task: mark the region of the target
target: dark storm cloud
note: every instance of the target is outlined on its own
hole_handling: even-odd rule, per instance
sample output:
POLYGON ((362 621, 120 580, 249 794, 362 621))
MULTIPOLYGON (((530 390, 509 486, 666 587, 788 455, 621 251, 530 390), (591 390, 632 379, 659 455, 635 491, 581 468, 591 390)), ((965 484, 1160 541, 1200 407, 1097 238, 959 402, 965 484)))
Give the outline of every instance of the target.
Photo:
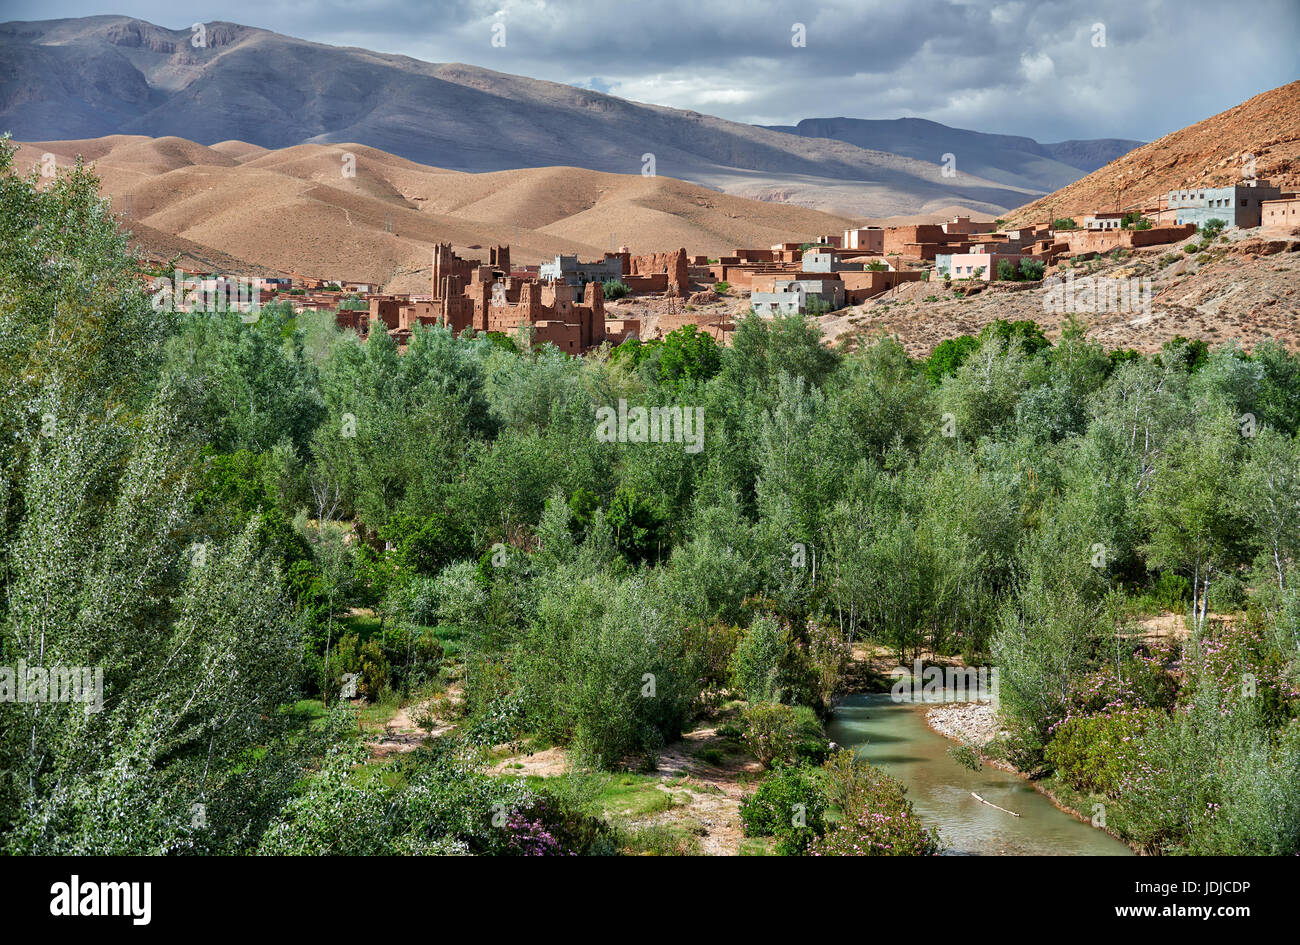
MULTIPOLYGON (((1300 7, 1294 0, 1254 0, 1231 5, 1194 0, 1125 0, 998 2, 835 0, 812 2, 542 2, 535 0, 463 0, 447 3, 353 0, 276 4, 249 0, 203 3, 118 0, 112 10, 173 28, 215 20, 233 21, 320 42, 358 46, 439 62, 455 61, 602 90, 622 97, 765 124, 791 124, 805 117, 836 116, 887 118, 912 115, 979 130, 1030 135, 1042 140, 1082 137, 1156 138, 1296 78, 1300 7), (806 47, 791 45, 795 23, 806 29, 806 47), (505 46, 491 43, 504 27, 505 46), (1105 45, 1093 42, 1103 26, 1105 45)), ((105 12, 85 0, 16 0, 5 5, 11 18, 35 19, 105 12)))

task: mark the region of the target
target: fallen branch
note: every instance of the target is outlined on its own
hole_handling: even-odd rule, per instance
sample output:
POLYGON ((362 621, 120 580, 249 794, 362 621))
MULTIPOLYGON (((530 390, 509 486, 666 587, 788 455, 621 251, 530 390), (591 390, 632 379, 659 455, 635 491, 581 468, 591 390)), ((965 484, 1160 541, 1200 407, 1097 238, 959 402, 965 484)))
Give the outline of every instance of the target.
POLYGON ((1012 811, 1006 809, 987 801, 978 794, 972 791, 971 794, 975 799, 986 805, 1016 817, 1021 817, 1019 813, 1012 811))

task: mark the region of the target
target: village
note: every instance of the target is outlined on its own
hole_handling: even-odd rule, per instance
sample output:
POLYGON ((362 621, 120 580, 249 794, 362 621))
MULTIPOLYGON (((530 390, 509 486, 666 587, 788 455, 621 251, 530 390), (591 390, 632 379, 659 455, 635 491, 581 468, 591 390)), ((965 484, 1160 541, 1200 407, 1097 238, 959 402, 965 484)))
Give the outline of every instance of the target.
POLYGON ((339 326, 365 337, 380 328, 404 346, 416 325, 443 325, 458 333, 470 330, 513 337, 525 330, 527 344, 550 344, 572 355, 632 339, 651 340, 689 324, 725 343, 740 309, 721 314, 708 306, 724 299, 739 300, 758 315, 829 313, 879 297, 904 284, 918 282, 1041 281, 1058 262, 1184 241, 1215 220, 1225 229, 1293 227, 1300 223, 1300 195, 1253 178, 1231 187, 1171 190, 1153 205, 1124 210, 1100 209, 1082 216, 1011 228, 958 215, 943 223, 857 227, 806 242, 786 242, 768 247, 741 247, 724 256, 688 255, 686 249, 636 255, 626 246, 588 263, 571 254, 536 265, 512 265, 510 245, 489 247, 487 260, 462 259, 448 242, 436 245, 432 255, 429 294, 394 294, 373 283, 290 274, 249 279, 175 268, 176 287, 162 283, 178 309, 255 309, 262 304, 285 301, 296 311, 332 311, 339 326), (653 317, 642 319, 628 303, 653 302, 653 317))

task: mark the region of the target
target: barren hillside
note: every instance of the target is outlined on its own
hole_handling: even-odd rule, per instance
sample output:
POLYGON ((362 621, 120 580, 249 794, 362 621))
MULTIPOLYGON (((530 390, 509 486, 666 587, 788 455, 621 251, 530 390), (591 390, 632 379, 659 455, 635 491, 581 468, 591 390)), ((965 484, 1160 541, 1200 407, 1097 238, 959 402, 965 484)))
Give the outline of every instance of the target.
MULTIPOLYGON (((1268 338, 1279 339, 1293 349, 1300 348, 1300 235, 1259 236, 1260 231, 1229 231, 1204 252, 1185 253, 1182 244, 1152 247, 1088 260, 1054 270, 1059 279, 1091 280, 1101 293, 1116 280, 1140 280, 1136 285, 1149 291, 1149 302, 1119 310, 1072 313, 1106 349, 1129 348, 1151 353, 1176 336, 1202 339, 1213 346, 1234 340, 1248 349, 1268 338)), ((926 357, 940 341, 958 334, 976 334, 993 319, 1033 319, 1052 337, 1057 336, 1069 313, 1050 310, 1044 303, 1052 283, 955 283, 949 291, 942 282, 905 284, 884 296, 818 319, 831 342, 844 341, 851 347, 880 334, 896 334, 912 355, 926 357)))
POLYGON ((1255 176, 1292 190, 1300 185, 1300 80, 1261 94, 1233 108, 1140 147, 1083 178, 1006 216, 1013 223, 1048 220, 1116 206, 1133 207, 1153 202, 1160 195, 1182 187, 1223 186, 1242 179, 1244 169, 1253 155, 1255 176))
POLYGON ((534 264, 563 251, 591 257, 624 243, 640 253, 687 247, 691 253, 721 254, 739 246, 765 245, 841 231, 849 220, 799 206, 746 200, 662 176, 620 175, 567 167, 537 168, 476 174, 432 168, 359 144, 306 144, 273 151, 234 140, 208 147, 178 138, 114 136, 98 139, 22 143, 16 165, 24 171, 48 152, 64 167, 81 155, 91 161, 116 212, 127 214, 143 245, 163 256, 177 251, 219 259, 226 256, 272 270, 382 283, 398 291, 426 291, 431 247, 447 240, 464 256, 486 256, 487 245, 511 243, 514 262, 534 264))

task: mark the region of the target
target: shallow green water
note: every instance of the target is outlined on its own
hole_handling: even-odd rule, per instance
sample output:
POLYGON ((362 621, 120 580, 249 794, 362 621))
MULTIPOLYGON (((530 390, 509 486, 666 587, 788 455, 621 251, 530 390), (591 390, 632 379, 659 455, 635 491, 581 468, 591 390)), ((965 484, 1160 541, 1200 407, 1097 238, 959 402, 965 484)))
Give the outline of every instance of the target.
POLYGON ((955 743, 932 731, 924 722, 925 705, 893 703, 887 694, 852 695, 840 703, 827 729, 829 738, 841 746, 853 748, 864 758, 903 782, 917 812, 927 825, 937 825, 950 853, 1028 855, 1132 855, 1128 847, 1103 832, 1064 813, 1020 777, 986 766, 976 773, 954 762, 946 750, 955 743), (987 806, 970 796, 973 790, 991 803, 1022 814, 1017 818, 987 806))

